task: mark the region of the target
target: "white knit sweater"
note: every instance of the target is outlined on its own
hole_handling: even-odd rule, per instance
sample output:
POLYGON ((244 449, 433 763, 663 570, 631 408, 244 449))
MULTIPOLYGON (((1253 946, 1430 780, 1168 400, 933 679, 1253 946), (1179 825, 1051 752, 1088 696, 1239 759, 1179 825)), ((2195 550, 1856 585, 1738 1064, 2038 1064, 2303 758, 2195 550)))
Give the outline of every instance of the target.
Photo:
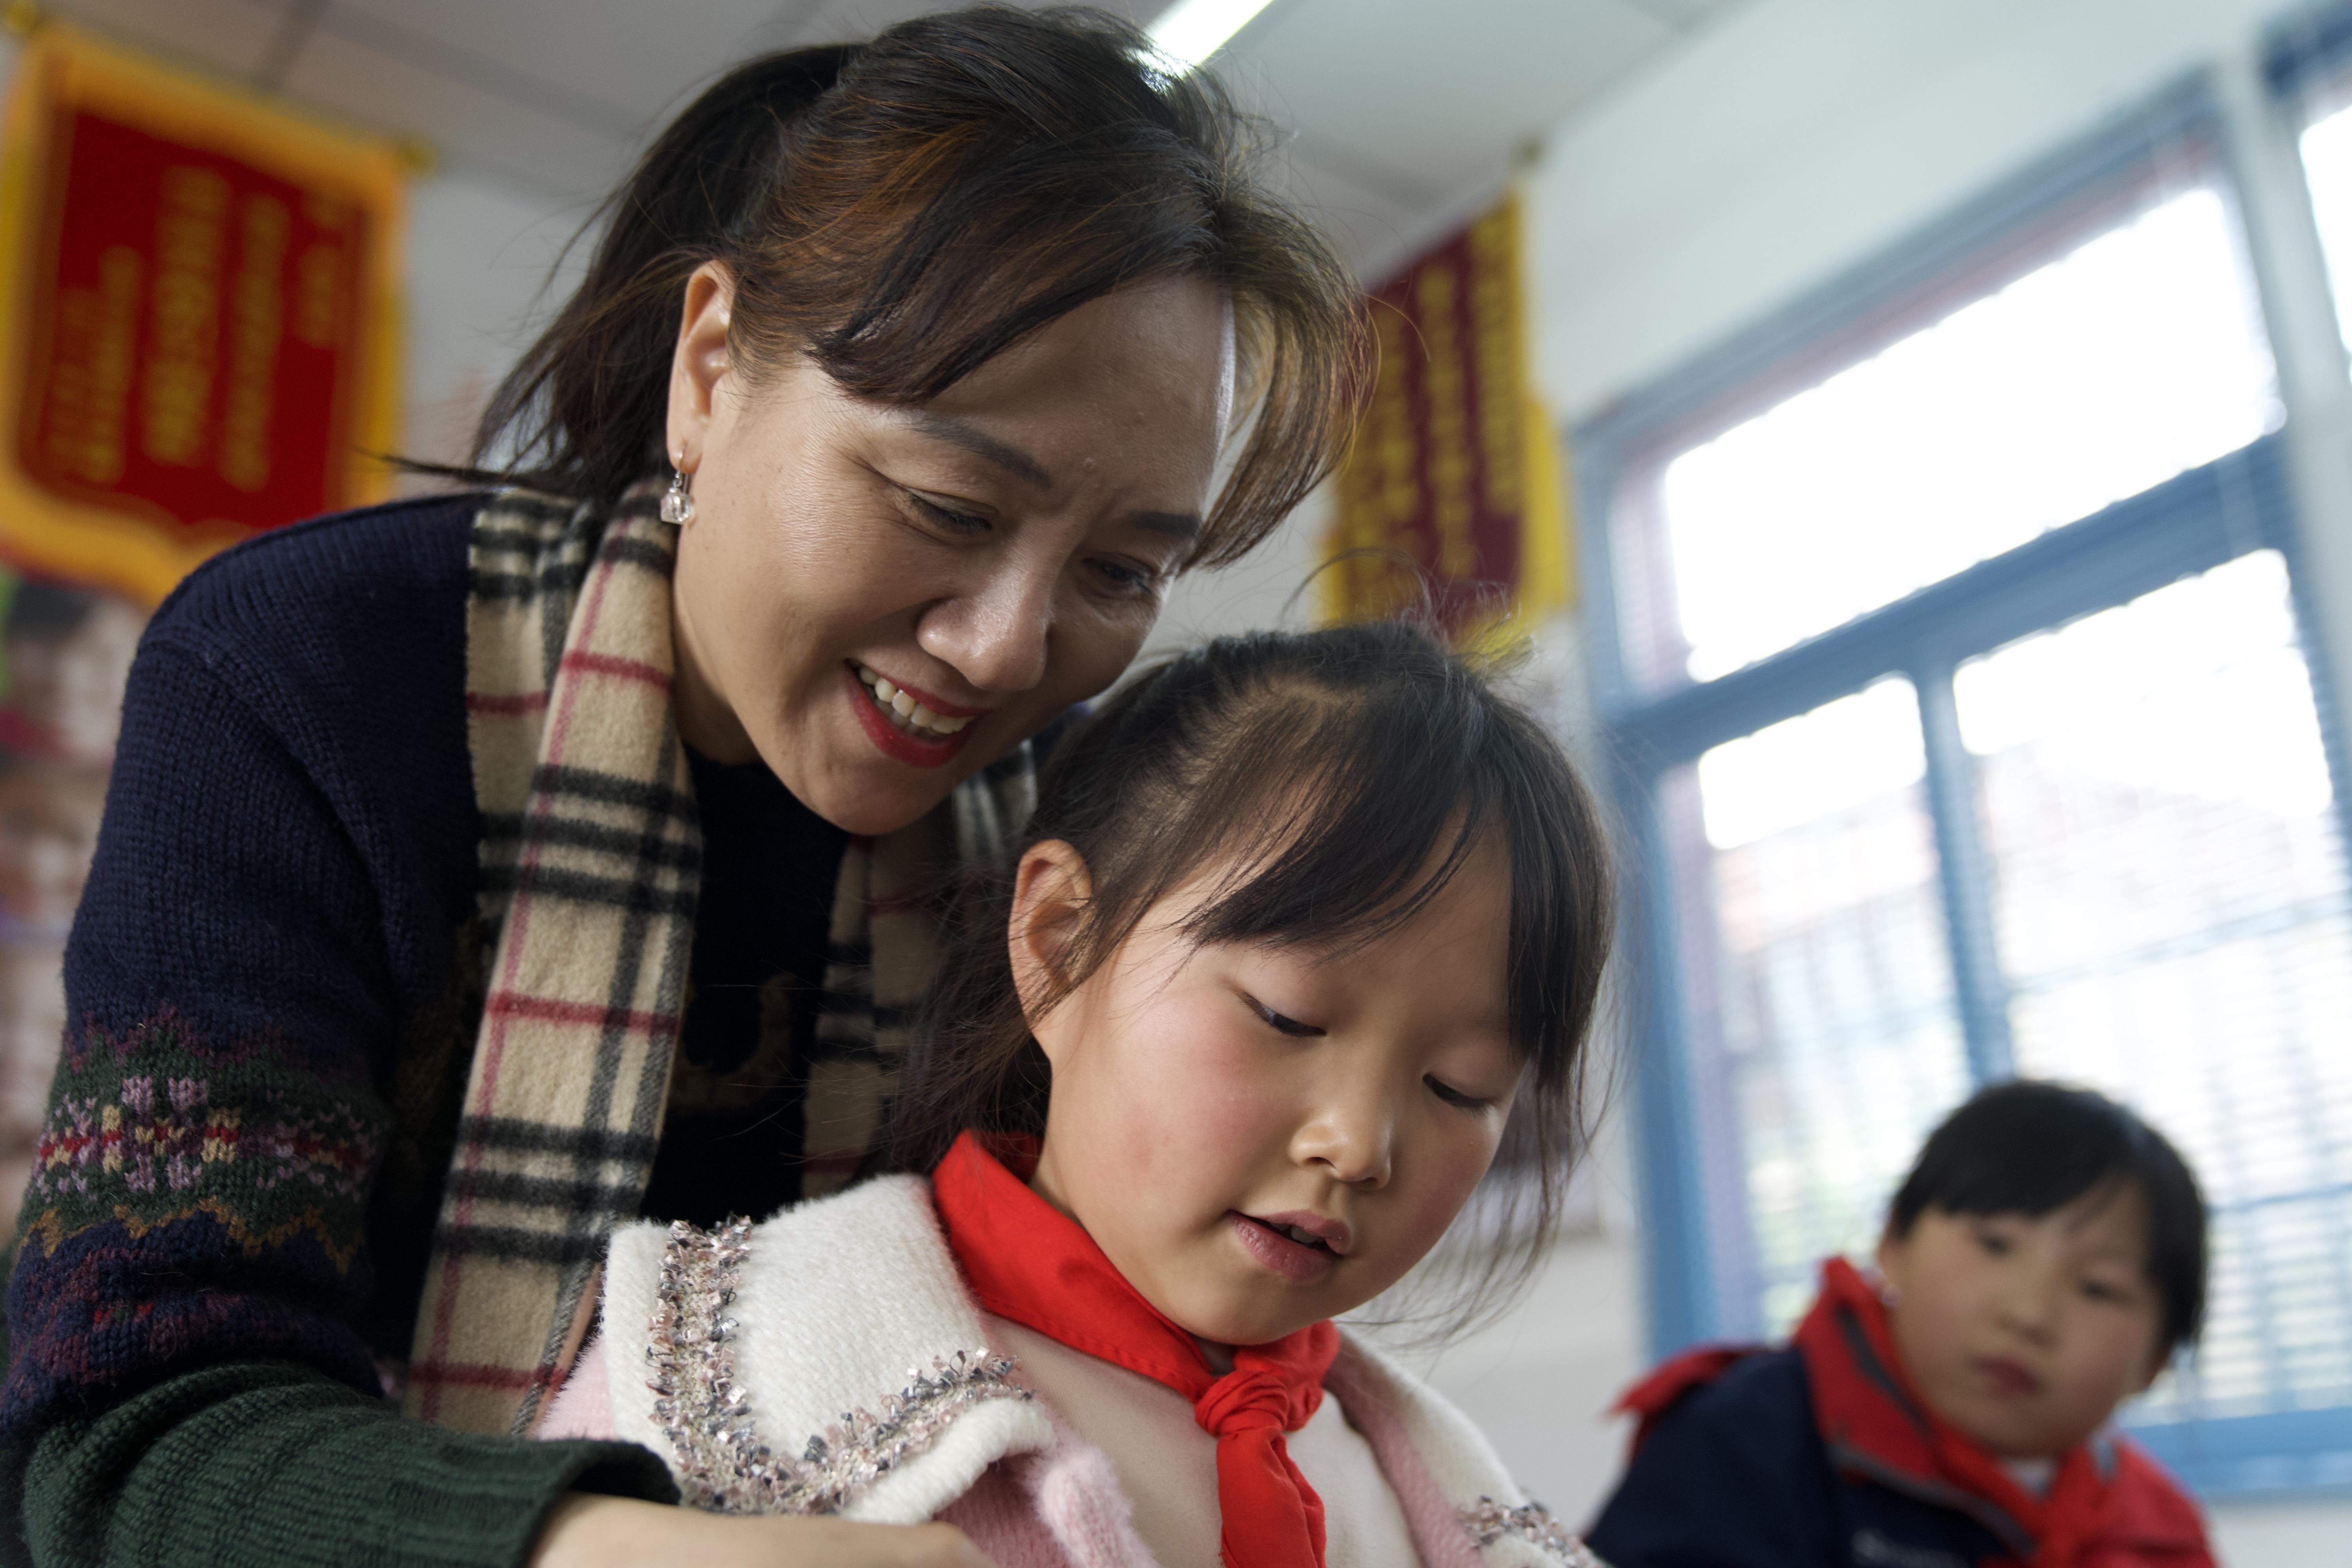
MULTIPOLYGON (((1150 1568, 1108 1460, 1035 1393, 991 1338, 941 1234, 924 1180, 884 1177, 767 1220, 709 1234, 647 1222, 615 1232, 607 1259, 601 1335, 562 1389, 541 1436, 619 1436, 664 1456, 689 1503, 730 1511, 824 1512, 885 1523, 947 1518, 972 1531, 1006 1510, 1036 1516, 980 1542, 1001 1561, 1150 1568)), ((1587 1550, 1518 1489, 1485 1438, 1457 1409, 1354 1336, 1347 1333, 1325 1386, 1370 1447, 1409 1525, 1423 1568, 1599 1568, 1587 1550)))

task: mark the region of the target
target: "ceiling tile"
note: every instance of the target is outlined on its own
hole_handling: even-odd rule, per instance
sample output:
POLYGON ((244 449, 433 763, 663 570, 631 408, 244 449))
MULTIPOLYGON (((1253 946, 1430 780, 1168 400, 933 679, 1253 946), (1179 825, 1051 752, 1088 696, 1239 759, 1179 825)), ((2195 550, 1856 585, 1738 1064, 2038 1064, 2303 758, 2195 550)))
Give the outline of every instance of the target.
POLYGON ((1564 116, 1677 37, 1672 26, 1612 0, 1290 0, 1245 30, 1215 66, 1271 115, 1310 134, 1310 142, 1337 143, 1442 191, 1498 165, 1516 143, 1564 116))
MULTIPOLYGON (((802 31, 802 38, 810 43, 857 41, 898 22, 946 8, 940 0, 820 0, 802 31)), ((1096 0, 1096 6, 1144 26, 1164 8, 1168 0, 1096 0)), ((1050 0, 1036 0, 1039 5, 1050 0)))
POLYGON ((124 43, 166 54, 243 82, 262 67, 284 18, 285 4, 253 0, 62 0, 52 7, 60 16, 124 43))
POLYGON ((1290 153, 1274 161, 1266 172, 1272 189, 1297 205, 1322 231, 1360 275, 1369 262, 1394 252, 1406 237, 1416 229, 1419 206, 1399 200, 1391 193, 1290 153))
POLYGON ((647 5, 638 0, 334 0, 321 19, 320 35, 341 34, 387 52, 414 53, 420 60, 438 50, 445 72, 494 78, 503 72, 541 84, 545 96, 603 105, 634 132, 642 128, 681 94, 737 58, 774 44, 755 36, 787 8, 777 0, 697 0, 692 4, 647 5))
POLYGON ((547 193, 556 200, 595 201, 626 172, 634 149, 619 123, 598 129, 557 103, 524 101, 477 81, 458 80, 336 35, 320 32, 300 51, 284 86, 288 96, 389 133, 422 134, 453 164, 475 167, 518 184, 547 193))
POLYGON ((1695 32, 1747 0, 1619 0, 1622 4, 1684 32, 1695 32))

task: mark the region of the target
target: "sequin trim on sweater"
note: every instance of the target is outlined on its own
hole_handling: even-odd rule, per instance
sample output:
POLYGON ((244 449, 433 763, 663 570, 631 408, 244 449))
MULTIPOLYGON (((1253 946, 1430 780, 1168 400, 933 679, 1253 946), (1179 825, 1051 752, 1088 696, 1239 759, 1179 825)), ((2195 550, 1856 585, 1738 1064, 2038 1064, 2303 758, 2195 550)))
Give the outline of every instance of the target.
POLYGON ((1477 1545, 1484 1548, 1511 1538, 1526 1540, 1556 1557, 1567 1568, 1608 1568, 1573 1534, 1566 1529, 1542 1504, 1533 1502, 1509 1508, 1482 1495, 1475 1505, 1459 1510, 1460 1517, 1477 1545))
POLYGON ((837 1513, 903 1461, 927 1450, 960 1415, 994 1399, 1028 1399, 1031 1394, 1010 1380, 1016 1363, 980 1348, 933 1360, 929 1372, 910 1368, 906 1387, 883 1398, 878 1410, 853 1410, 807 1440, 797 1461, 774 1453, 759 1433, 747 1392, 735 1378, 733 1340, 740 1322, 727 1312, 735 1297, 752 1225, 740 1216, 709 1233, 681 1221, 673 1225, 663 1256, 646 1352, 656 1419, 674 1455, 672 1465, 686 1503, 719 1513, 837 1513))

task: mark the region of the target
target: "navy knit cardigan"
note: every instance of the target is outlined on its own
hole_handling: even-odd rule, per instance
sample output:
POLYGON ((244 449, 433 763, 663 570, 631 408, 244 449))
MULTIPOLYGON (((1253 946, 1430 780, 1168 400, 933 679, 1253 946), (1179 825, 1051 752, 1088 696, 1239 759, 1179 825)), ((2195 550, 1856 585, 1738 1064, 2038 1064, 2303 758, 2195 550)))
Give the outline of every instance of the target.
POLYGON ((460 496, 396 504, 282 530, 227 553, 192 575, 152 620, 131 673, 104 826, 66 962, 69 1027, 7 1290, 8 1360, 0 1417, 27 1542, 40 1561, 62 1563, 520 1563, 551 1503, 570 1489, 672 1496, 655 1457, 627 1445, 536 1444, 457 1435, 402 1419, 381 1392, 378 1358, 404 1356, 480 1005, 474 803, 463 706, 467 535, 476 500, 460 496))

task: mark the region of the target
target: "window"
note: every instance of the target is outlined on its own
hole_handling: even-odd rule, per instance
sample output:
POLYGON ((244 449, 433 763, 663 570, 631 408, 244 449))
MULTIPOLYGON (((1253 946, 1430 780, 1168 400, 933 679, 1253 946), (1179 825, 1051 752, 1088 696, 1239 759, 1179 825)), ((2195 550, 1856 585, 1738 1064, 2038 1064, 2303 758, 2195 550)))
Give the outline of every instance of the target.
POLYGON ((1784 1333, 1810 1300, 1823 1256, 1868 1254, 1893 1189, 1927 1130, 1978 1085, 2020 1072, 2091 1084, 2139 1108, 2196 1163, 2215 1212, 2213 1303, 2202 1352, 2137 1405, 2130 1421, 2193 1484, 2218 1490, 2352 1481, 2352 899, 2341 805, 2297 618, 2276 379, 2210 112, 2193 90, 2155 106, 2134 126, 2059 160, 1580 431, 1587 552, 1612 590, 1591 615, 1595 665, 1639 841, 1646 1042, 1638 1115, 1653 1332, 1660 1351, 1706 1337, 1784 1333))
POLYGON ((2273 87, 2301 127, 2298 142, 2305 178, 2347 347, 2352 348, 2352 10, 2310 16, 2273 40, 2267 66, 2273 87))

